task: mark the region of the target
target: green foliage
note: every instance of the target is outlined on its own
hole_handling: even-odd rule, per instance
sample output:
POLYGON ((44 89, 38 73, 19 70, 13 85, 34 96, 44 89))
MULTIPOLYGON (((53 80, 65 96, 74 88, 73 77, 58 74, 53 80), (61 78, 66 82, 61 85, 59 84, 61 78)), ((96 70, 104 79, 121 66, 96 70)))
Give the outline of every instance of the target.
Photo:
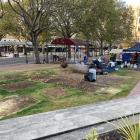
POLYGON ((0 39, 4 37, 4 36, 8 34, 8 35, 12 35, 16 37, 19 37, 22 29, 18 21, 19 21, 19 20, 18 16, 14 13, 8 4, 9 3, 3 3, 3 9, 5 14, 4 15, 2 19, 1 17, 0 24, 0 39))
POLYGON ((55 2, 54 7, 55 7, 52 16, 53 21, 52 24, 54 28, 54 32, 56 33, 56 36, 60 36, 68 38, 70 38, 77 33, 77 28, 75 23, 77 16, 77 12, 78 8, 77 10, 78 3, 81 1, 77 0, 60 0, 55 2))
POLYGON ((4 36, 9 33, 15 36, 22 36, 32 41, 35 48, 36 63, 39 63, 39 55, 37 50, 38 44, 44 44, 44 42, 49 41, 56 36, 60 36, 69 38, 77 36, 89 40, 93 40, 98 42, 98 47, 100 47, 102 52, 104 46, 109 44, 110 46, 115 43, 119 43, 123 41, 130 40, 132 36, 133 24, 133 13, 132 9, 126 6, 123 2, 114 0, 64 0, 54 1, 48 0, 46 4, 46 0, 40 0, 36 1, 32 0, 16 1, 12 0, 8 0, 9 5, 5 2, 4 7, 6 12, 4 16, 0 22, 0 39, 4 36))
POLYGON ((101 48, 101 52, 102 50, 104 45, 107 43, 111 45, 114 43, 117 43, 130 38, 132 36, 133 22, 133 12, 131 8, 126 7, 123 3, 119 1, 119 2, 112 0, 88 0, 90 1, 83 0, 81 3, 81 9, 82 9, 79 13, 78 19, 77 21, 77 25, 79 29, 84 35, 86 39, 91 40, 96 40, 101 45, 97 45, 101 48))
POLYGON ((97 130, 94 130, 88 134, 85 139, 86 140, 97 140, 98 139, 98 135, 96 131, 97 130))
POLYGON ((136 124, 132 125, 134 124, 126 117, 127 118, 122 118, 120 124, 116 126, 118 129, 118 130, 122 136, 125 140, 140 140, 140 121, 140 119, 138 124, 136 124))
MULTIPOLYGON (((46 32, 50 29, 51 23, 51 18, 50 16, 52 12, 51 10, 52 6, 52 2, 50 1, 43 0, 33 1, 35 0, 18 1, 12 0, 8 0, 8 2, 12 10, 19 16, 21 25, 24 29, 24 32, 26 36, 26 38, 32 42, 34 49, 35 58, 35 62, 36 64, 40 64, 40 60, 38 48, 38 44, 39 44, 38 40, 41 33, 46 32)), ((44 42, 46 40, 45 38, 44 42)))
MULTIPOLYGON (((140 119, 138 124, 132 124, 135 122, 131 122, 126 116, 125 118, 121 118, 120 123, 116 125, 117 124, 113 124, 109 122, 106 122, 112 125, 116 128, 120 135, 120 137, 121 137, 125 140, 140 140, 140 119)), ((93 130, 86 136, 85 140, 96 140, 98 139, 98 135, 96 131, 97 130, 93 130)))
POLYGON ((0 99, 1 97, 10 96, 12 94, 6 90, 2 89, 0 89, 0 99))
POLYGON ((61 62, 61 67, 63 68, 67 68, 68 66, 68 62, 64 61, 65 62, 61 62))

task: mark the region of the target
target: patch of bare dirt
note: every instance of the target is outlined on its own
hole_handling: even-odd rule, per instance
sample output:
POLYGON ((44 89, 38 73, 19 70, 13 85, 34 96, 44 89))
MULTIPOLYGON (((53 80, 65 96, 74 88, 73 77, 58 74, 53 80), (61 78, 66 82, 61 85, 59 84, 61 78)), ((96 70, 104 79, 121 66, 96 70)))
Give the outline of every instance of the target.
POLYGON ((93 92, 97 90, 100 87, 107 87, 113 85, 119 84, 124 80, 120 77, 119 77, 108 75, 97 75, 97 80, 96 82, 92 82, 84 81, 84 74, 79 73, 75 73, 71 70, 70 69, 66 69, 59 72, 58 76, 48 76, 36 77, 36 80, 43 81, 41 82, 48 83, 53 83, 57 85, 61 85, 65 87, 75 88, 85 91, 89 91, 93 92))
POLYGON ((61 76, 65 76, 64 75, 69 78, 77 79, 82 80, 83 78, 83 73, 76 73, 74 72, 70 69, 65 69, 67 70, 63 70, 62 73, 58 74, 61 76))
POLYGON ((34 84, 28 81, 22 81, 20 82, 13 83, 7 84, 3 84, 1 87, 3 88, 11 91, 15 91, 19 89, 24 89, 29 87, 33 85, 34 84))
POLYGON ((109 76, 104 75, 97 77, 97 81, 96 82, 92 82, 84 81, 83 79, 71 77, 71 76, 70 74, 68 78, 68 76, 64 77, 52 77, 45 80, 42 82, 49 83, 54 83, 58 85, 61 85, 65 87, 75 88, 85 91, 92 91, 92 92, 97 90, 97 88, 101 87, 105 87, 117 84, 120 84, 123 80, 122 78, 118 77, 112 77, 108 75, 109 76))
POLYGON ((28 97, 11 96, 11 97, 6 98, 1 101, 0 102, 0 117, 3 117, 9 115, 22 109, 23 108, 24 108, 34 103, 35 101, 35 99, 28 97))
POLYGON ((85 81, 83 80, 68 78, 62 77, 53 77, 55 78, 48 79, 45 81, 43 82, 48 83, 56 83, 54 84, 65 86, 63 87, 75 88, 85 91, 95 91, 97 86, 94 85, 94 83, 85 81))
POLYGON ((97 83, 103 85, 107 85, 105 86, 109 85, 113 85, 116 84, 116 85, 121 83, 121 81, 122 83, 124 79, 120 77, 113 76, 109 75, 101 75, 97 77, 97 83))
POLYGON ((74 73, 69 69, 67 69, 63 70, 62 68, 61 72, 59 72, 58 76, 52 75, 54 76, 46 75, 42 75, 38 74, 40 75, 35 74, 37 75, 32 75, 31 79, 37 81, 45 82, 44 81, 46 82, 51 79, 53 78, 54 79, 60 77, 64 77, 64 74, 66 79, 68 79, 66 78, 71 79, 82 80, 83 78, 83 74, 79 73, 74 73))
POLYGON ((61 97, 66 95, 65 89, 63 88, 48 88, 50 89, 45 89, 43 90, 43 94, 48 96, 52 98, 56 97, 55 98, 61 97))
POLYGON ((38 75, 34 75, 30 78, 33 80, 38 81, 42 81, 52 78, 50 76, 38 75))

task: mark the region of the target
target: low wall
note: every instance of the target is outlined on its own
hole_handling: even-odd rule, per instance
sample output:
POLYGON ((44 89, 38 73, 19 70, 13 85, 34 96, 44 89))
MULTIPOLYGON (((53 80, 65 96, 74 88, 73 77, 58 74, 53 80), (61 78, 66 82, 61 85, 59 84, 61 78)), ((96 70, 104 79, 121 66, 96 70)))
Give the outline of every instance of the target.
POLYGON ((11 119, 0 121, 0 140, 27 140, 38 139, 47 140, 45 139, 52 140, 81 140, 85 138, 85 137, 91 130, 95 128, 99 134, 103 137, 109 134, 110 138, 112 136, 113 132, 116 132, 116 130, 111 123, 118 123, 118 122, 120 118, 126 116, 130 116, 130 119, 134 120, 133 115, 134 114, 135 115, 135 119, 134 123, 137 123, 139 118, 140 108, 140 96, 136 95, 138 96, 132 96, 125 98, 108 101, 103 102, 95 104, 91 104, 75 107, 64 109, 43 113, 27 116, 11 119))

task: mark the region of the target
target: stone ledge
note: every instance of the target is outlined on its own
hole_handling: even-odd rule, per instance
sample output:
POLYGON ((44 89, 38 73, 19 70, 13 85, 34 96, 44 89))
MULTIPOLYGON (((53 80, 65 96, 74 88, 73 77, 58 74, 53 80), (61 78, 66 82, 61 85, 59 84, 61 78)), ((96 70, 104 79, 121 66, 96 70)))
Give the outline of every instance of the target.
MULTIPOLYGON (((50 136, 38 139, 36 140, 84 140, 85 136, 91 132, 92 130, 96 130, 97 134, 98 133, 100 140, 106 140, 106 136, 108 139, 108 140, 110 139, 112 140, 112 138, 116 140, 117 139, 121 139, 120 136, 121 138, 120 134, 117 133, 117 128, 113 126, 115 125, 116 126, 118 125, 120 121, 122 121, 120 118, 119 120, 115 120, 110 122, 106 122, 104 123, 98 124, 91 126, 86 127, 81 129, 79 129, 66 133, 53 136, 50 136)), ((133 124, 137 124, 139 122, 139 118, 140 116, 138 115, 133 116, 127 117, 129 121, 133 124)))
POLYGON ((39 114, 16 118, 2 121, 0 123, 0 139, 5 140, 26 140, 37 139, 42 137, 46 137, 60 134, 81 128, 85 128, 86 127, 91 126, 119 118, 123 116, 127 116, 140 113, 140 96, 131 96, 133 97, 129 97, 121 99, 104 102, 96 104, 92 104, 76 107, 53 111, 47 113, 43 113, 39 114))

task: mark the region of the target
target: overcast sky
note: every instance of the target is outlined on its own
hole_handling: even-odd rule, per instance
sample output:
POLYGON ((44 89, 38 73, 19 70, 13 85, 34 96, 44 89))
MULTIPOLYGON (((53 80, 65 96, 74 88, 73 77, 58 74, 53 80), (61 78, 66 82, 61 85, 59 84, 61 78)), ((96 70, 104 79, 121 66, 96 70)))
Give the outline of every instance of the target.
POLYGON ((137 6, 138 4, 140 7, 140 0, 122 0, 124 1, 128 4, 137 6))

